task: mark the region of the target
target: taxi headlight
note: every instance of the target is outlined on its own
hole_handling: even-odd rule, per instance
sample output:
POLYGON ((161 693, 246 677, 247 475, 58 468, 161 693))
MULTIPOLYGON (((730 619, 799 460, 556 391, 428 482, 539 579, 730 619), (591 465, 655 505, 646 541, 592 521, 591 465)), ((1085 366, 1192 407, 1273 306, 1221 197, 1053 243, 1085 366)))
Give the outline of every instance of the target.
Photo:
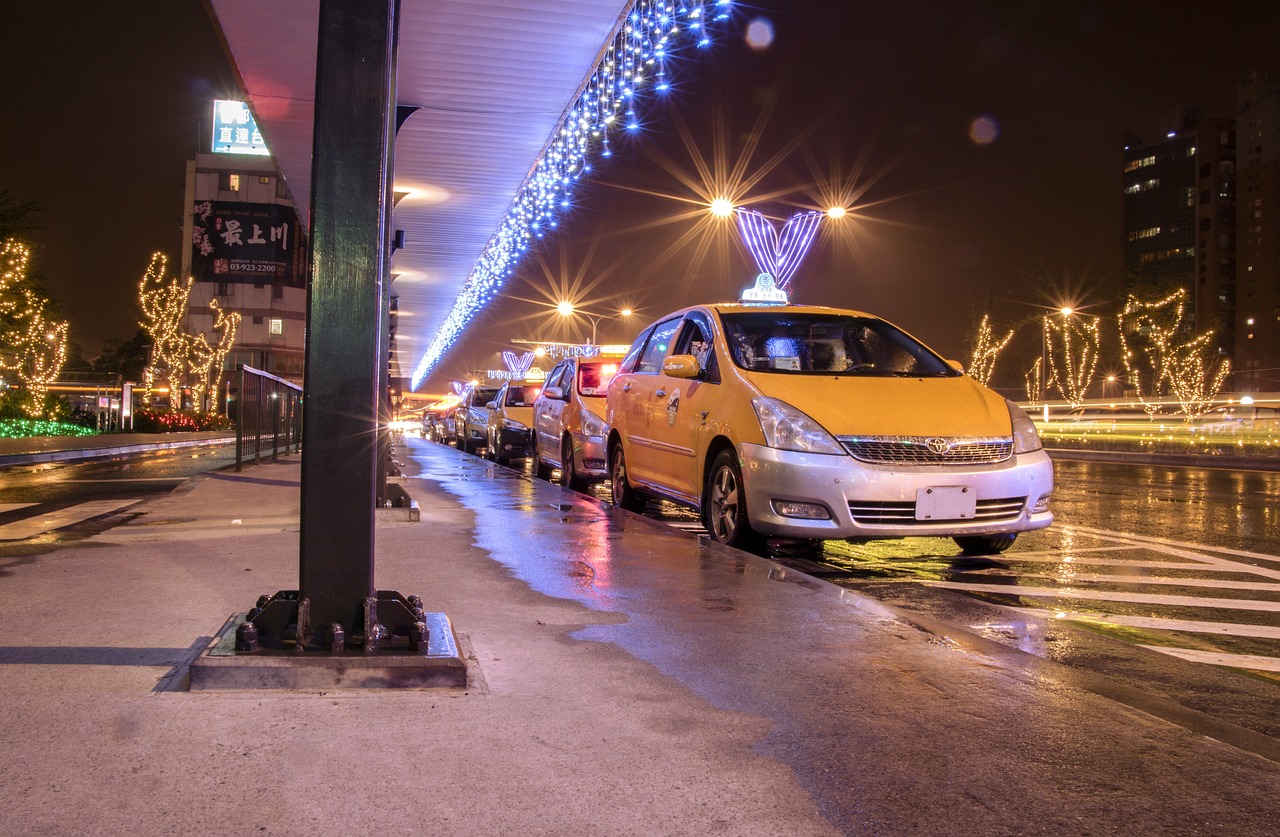
POLYGON ((581 417, 581 431, 583 435, 602 437, 606 434, 606 424, 603 419, 588 411, 584 410, 581 417))
POLYGON ((507 418, 502 418, 502 425, 504 429, 515 431, 527 431, 528 427, 520 422, 507 418))
POLYGON ((1015 454, 1029 453, 1042 449, 1042 444, 1038 432, 1032 420, 1027 413, 1011 401, 1006 400, 1012 423, 1013 439, 1013 450, 1015 454))
POLYGON ((760 396, 752 399, 752 404, 758 417, 767 445, 777 449, 821 454, 844 455, 846 451, 833 436, 814 420, 785 402, 774 398, 760 396))

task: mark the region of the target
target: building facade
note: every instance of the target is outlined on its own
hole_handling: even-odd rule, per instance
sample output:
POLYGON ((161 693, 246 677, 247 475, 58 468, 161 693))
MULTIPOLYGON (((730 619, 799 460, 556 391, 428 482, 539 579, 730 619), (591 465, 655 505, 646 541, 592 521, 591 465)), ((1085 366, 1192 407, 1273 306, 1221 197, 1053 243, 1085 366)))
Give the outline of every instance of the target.
POLYGON ((1237 389, 1259 391, 1280 391, 1280 78, 1276 74, 1252 73, 1238 89, 1237 152, 1239 197, 1237 219, 1238 226, 1235 373, 1237 389))
POLYGON ((301 385, 303 378, 306 306, 307 240, 287 189, 271 157, 231 153, 203 153, 187 163, 184 234, 183 275, 195 278, 189 301, 187 327, 192 333, 202 333, 215 344, 214 315, 209 303, 215 299, 221 310, 238 312, 242 317, 234 347, 223 364, 228 373, 242 363, 301 385))
POLYGON ((1234 352, 1235 312, 1236 151, 1234 122, 1224 119, 1200 119, 1193 116, 1181 118, 1177 128, 1155 143, 1133 143, 1124 150, 1124 261, 1125 293, 1151 303, 1181 288, 1186 290, 1195 314, 1191 324, 1197 333, 1213 329, 1220 353, 1229 356, 1234 352))

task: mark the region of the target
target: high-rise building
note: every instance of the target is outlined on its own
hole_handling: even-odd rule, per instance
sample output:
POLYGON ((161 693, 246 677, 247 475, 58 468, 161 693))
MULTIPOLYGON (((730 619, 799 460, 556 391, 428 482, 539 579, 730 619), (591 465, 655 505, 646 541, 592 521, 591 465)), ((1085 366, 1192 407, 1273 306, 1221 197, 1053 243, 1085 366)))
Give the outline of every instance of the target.
POLYGON ((1236 389, 1280 392, 1280 79, 1272 74, 1254 72, 1238 89, 1237 150, 1239 200, 1237 210, 1237 283, 1235 369, 1236 389))
POLYGON ((238 312, 242 318, 235 343, 223 366, 230 373, 240 363, 301 384, 303 376, 306 302, 307 240, 285 183, 257 134, 247 110, 231 107, 240 103, 218 102, 215 108, 213 138, 209 151, 187 162, 185 236, 181 275, 195 278, 189 301, 187 327, 215 344, 214 315, 209 303, 215 299, 222 310, 238 312))
POLYGON ((1161 299, 1180 287, 1187 291, 1195 314, 1191 325, 1197 333, 1213 329, 1220 353, 1230 355, 1234 347, 1235 143, 1234 122, 1224 119, 1200 119, 1195 113, 1182 114, 1163 139, 1150 143, 1135 142, 1126 147, 1124 157, 1124 291, 1148 302, 1161 299))

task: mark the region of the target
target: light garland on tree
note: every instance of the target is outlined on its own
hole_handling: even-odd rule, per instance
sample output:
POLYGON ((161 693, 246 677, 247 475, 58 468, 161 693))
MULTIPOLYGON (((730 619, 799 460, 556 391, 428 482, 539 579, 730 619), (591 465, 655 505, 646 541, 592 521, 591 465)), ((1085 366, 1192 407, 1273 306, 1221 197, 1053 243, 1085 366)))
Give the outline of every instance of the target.
POLYGON ((707 24, 728 18, 732 0, 708 0, 704 2, 666 2, 662 0, 635 0, 573 103, 564 115, 515 197, 505 219, 489 241, 441 327, 417 365, 411 380, 411 389, 417 389, 479 311, 494 298, 532 243, 557 227, 559 214, 570 206, 571 188, 591 169, 591 157, 610 158, 610 134, 620 128, 633 132, 639 128, 636 100, 645 90, 668 91, 667 62, 680 38, 704 47, 711 43, 707 24))
POLYGON ((16 240, 7 240, 0 250, 0 368, 15 371, 28 396, 23 404, 23 411, 33 418, 44 414, 48 387, 60 373, 66 358, 68 322, 50 320, 46 311, 48 301, 26 284, 30 257, 30 249, 16 240))
POLYGON ((1100 344, 1099 319, 1094 317, 1086 318, 1078 314, 1073 316, 1064 316, 1057 320, 1049 315, 1043 318, 1044 345, 1048 348, 1048 374, 1046 383, 1057 389, 1072 409, 1081 405, 1097 364, 1100 344), (1060 344, 1062 360, 1059 364, 1054 343, 1060 344))
POLYGON ((169 388, 169 409, 174 412, 180 407, 182 379, 190 357, 190 342, 183 328, 189 296, 193 281, 190 277, 184 282, 176 276, 166 276, 167 256, 158 252, 153 254, 146 272, 140 284, 140 301, 145 319, 140 324, 152 338, 151 362, 146 373, 148 391, 158 373, 165 378, 169 388))
MULTIPOLYGON (((997 357, 1010 342, 1014 334, 1012 329, 999 341, 994 341, 989 314, 984 314, 978 330, 968 374, 976 381, 984 386, 988 386, 992 378, 997 357)), ((1037 392, 1038 388, 1038 365, 1037 367, 1037 392)))
POLYGON ((158 252, 153 255, 141 282, 139 294, 144 319, 140 324, 153 339, 151 363, 145 371, 148 403, 156 375, 163 375, 169 387, 169 408, 172 413, 180 408, 182 386, 185 378, 190 374, 194 406, 197 411, 205 411, 204 394, 209 393, 215 396, 206 407, 209 412, 217 412, 216 393, 220 390, 224 360, 233 347, 242 317, 238 312, 224 312, 215 298, 209 302, 214 318, 213 331, 217 336, 217 343, 212 346, 203 334, 189 334, 184 327, 193 279, 166 276, 168 257, 158 252))
POLYGON ((202 333, 191 337, 191 358, 188 362, 195 379, 192 389, 194 402, 203 411, 216 412, 218 405, 216 399, 221 387, 225 359, 234 344, 242 317, 239 312, 224 312, 215 297, 209 304, 214 313, 213 331, 218 337, 216 345, 211 345, 202 333), (204 398, 206 393, 213 399, 206 405, 204 398))
POLYGON ((1127 299, 1119 320, 1120 341, 1127 378, 1147 412, 1152 415, 1159 411, 1158 399, 1167 394, 1178 400, 1181 413, 1192 418, 1208 407, 1225 382, 1230 370, 1230 361, 1217 355, 1213 340, 1214 332, 1210 331, 1186 340, 1181 338, 1190 331, 1185 323, 1188 294, 1185 289, 1180 288, 1165 298, 1152 302, 1145 302, 1131 295, 1127 299))

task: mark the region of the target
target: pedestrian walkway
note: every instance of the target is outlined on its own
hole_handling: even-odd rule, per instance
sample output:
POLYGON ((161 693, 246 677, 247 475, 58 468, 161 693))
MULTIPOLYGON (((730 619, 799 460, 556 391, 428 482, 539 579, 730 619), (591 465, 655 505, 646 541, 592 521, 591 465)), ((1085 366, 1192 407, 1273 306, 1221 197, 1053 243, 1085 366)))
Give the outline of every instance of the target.
POLYGON ((376 586, 423 597, 425 609, 448 614, 471 667, 468 688, 372 692, 185 692, 185 668, 226 620, 263 594, 297 587, 299 458, 209 476, 139 507, 132 521, 75 544, 0 546, 0 796, 8 834, 344 834, 402 830, 423 834, 704 835, 1132 833, 1271 834, 1279 810, 1280 764, 1095 694, 1070 669, 972 637, 962 627, 928 626, 878 602, 438 445, 411 439, 398 451, 421 521, 378 519, 376 586))

